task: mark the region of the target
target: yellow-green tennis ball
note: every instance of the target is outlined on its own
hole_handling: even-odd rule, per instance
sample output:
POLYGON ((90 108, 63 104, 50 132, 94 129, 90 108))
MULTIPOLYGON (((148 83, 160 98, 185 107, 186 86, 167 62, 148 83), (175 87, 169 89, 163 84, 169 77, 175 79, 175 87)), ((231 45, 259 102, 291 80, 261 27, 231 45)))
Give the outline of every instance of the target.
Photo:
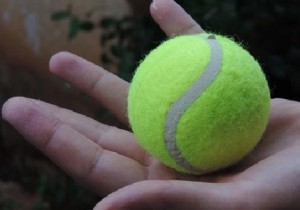
POLYGON ((222 36, 203 33, 204 34, 182 36, 168 40, 151 52, 139 66, 130 85, 128 100, 128 116, 133 131, 142 147, 166 165, 182 172, 197 174, 209 173, 223 168, 235 163, 251 152, 262 136, 267 124, 270 108, 270 92, 265 76, 256 60, 245 50, 233 41, 222 36))

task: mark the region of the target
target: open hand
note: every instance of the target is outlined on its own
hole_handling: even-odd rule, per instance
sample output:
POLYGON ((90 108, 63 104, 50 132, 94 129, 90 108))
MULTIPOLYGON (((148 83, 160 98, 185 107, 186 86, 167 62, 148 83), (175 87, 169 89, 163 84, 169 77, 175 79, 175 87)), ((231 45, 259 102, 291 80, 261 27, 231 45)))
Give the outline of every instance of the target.
MULTIPOLYGON (((131 132, 102 124, 85 116, 73 112, 44 102, 26 98, 16 97, 7 101, 3 107, 2 112, 2 117, 18 130, 30 143, 34 145, 65 171, 80 183, 100 195, 107 196, 94 208, 98 210, 121 209, 133 210, 138 209, 174 210, 197 209, 300 209, 300 103, 281 99, 272 99, 271 112, 268 127, 261 142, 251 154, 235 166, 217 173, 203 176, 193 176, 180 173, 166 167, 154 158, 148 155, 137 143, 134 136, 131 132)), ((127 103, 128 83, 99 67, 81 58, 66 52, 62 52, 53 56, 50 62, 50 71, 68 81, 97 100, 107 108, 122 122, 127 125, 126 110, 127 103)), ((168 36, 203 32, 202 28, 178 5, 172 0, 155 0, 151 6, 152 16, 168 36)))

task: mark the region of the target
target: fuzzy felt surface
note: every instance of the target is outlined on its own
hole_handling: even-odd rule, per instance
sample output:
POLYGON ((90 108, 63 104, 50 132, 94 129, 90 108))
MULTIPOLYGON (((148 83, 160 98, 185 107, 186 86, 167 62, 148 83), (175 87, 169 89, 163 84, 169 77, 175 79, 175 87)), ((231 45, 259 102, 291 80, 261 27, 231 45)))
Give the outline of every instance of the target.
MULTIPOLYGON (((215 35, 222 48, 222 63, 220 71, 213 83, 206 89, 200 97, 195 100, 182 116, 177 126, 176 135, 176 143, 185 159, 194 166, 206 172, 211 172, 228 166, 237 162, 250 152, 260 140, 267 124, 270 108, 270 93, 266 79, 259 65, 249 53, 230 39, 215 35)), ((210 46, 202 37, 208 34, 190 35, 177 37, 162 43, 159 47, 153 50, 138 67, 130 86, 128 100, 128 115, 130 124, 135 135, 140 144, 152 155, 161 160, 164 164, 183 172, 189 172, 174 161, 167 149, 164 139, 165 126, 167 113, 173 103, 181 97, 201 75, 209 62, 210 56, 210 46)))

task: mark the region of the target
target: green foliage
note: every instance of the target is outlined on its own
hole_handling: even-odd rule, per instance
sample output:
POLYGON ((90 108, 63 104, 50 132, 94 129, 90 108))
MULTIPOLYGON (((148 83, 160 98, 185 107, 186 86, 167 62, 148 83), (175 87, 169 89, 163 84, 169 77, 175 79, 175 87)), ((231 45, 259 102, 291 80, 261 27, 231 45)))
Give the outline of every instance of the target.
POLYGON ((68 34, 69 39, 73 39, 78 35, 80 28, 80 22, 78 18, 74 16, 72 16, 69 25, 70 30, 69 28, 69 36, 68 34))
POLYGON ((85 16, 81 18, 72 13, 71 5, 69 9, 56 12, 52 15, 52 20, 57 22, 65 20, 69 20, 68 39, 72 40, 76 38, 80 32, 91 32, 97 29, 103 31, 99 39, 99 46, 102 50, 103 54, 99 55, 100 62, 109 70, 115 64, 117 67, 119 76, 127 81, 131 80, 133 72, 142 56, 154 46, 153 41, 161 40, 163 36, 161 32, 158 30, 158 26, 151 20, 148 17, 141 21, 138 21, 132 17, 126 16, 120 18, 108 16, 109 17, 104 17, 97 22, 90 20, 91 16, 97 11, 97 7, 87 12, 85 16))
MULTIPOLYGON (((72 13, 72 10, 70 6, 69 7, 67 10, 58 11, 52 14, 51 17, 52 20, 58 22, 66 20, 70 21, 69 22, 69 26, 68 39, 71 40, 75 38, 76 38, 80 31, 84 31, 87 32, 91 31, 95 28, 95 24, 89 20, 82 20, 72 13)), ((89 13, 85 16, 89 17, 91 14, 89 13)))
POLYGON ((79 26, 80 29, 84 31, 92 31, 95 27, 94 23, 90 21, 82 21, 79 26))
MULTIPOLYGON (((228 0, 224 1, 212 0, 201 0, 197 1, 183 0, 176 0, 205 30, 227 35, 231 36, 242 43, 259 61, 262 65, 269 79, 272 92, 274 97, 282 97, 294 99, 300 99, 300 84, 297 79, 300 75, 299 71, 300 67, 299 61, 300 53, 299 35, 300 15, 300 2, 296 0, 287 1, 251 0, 228 0)), ((79 27, 83 21, 79 21, 76 29, 76 24, 70 25, 70 33, 69 38, 75 38, 79 31, 88 28, 86 31, 92 31, 97 24, 104 31, 100 37, 99 47, 104 48, 104 52, 100 57, 101 62, 108 68, 113 64, 117 63, 119 72, 119 76, 129 81, 140 59, 164 37, 150 17, 148 15, 144 20, 140 21, 135 20, 131 17, 118 18, 114 17, 104 17, 98 24, 89 23, 89 26, 79 27)), ((68 13, 62 11, 55 15, 59 19, 65 19, 68 13)), ((87 14, 94 13, 96 9, 91 12, 87 12, 87 14)))
POLYGON ((108 66, 113 65, 117 60, 118 64, 118 68, 119 76, 127 80, 131 79, 127 72, 131 72, 135 68, 134 63, 138 52, 136 50, 133 42, 137 37, 132 34, 137 30, 135 20, 130 17, 125 17, 118 19, 119 18, 106 17, 100 21, 100 26, 102 27, 103 31, 100 44, 104 52, 101 56, 101 60, 104 65, 108 66))
POLYGON ((51 19, 54 21, 59 21, 67 19, 71 16, 70 11, 66 10, 64 11, 60 11, 55 13, 51 15, 51 19))

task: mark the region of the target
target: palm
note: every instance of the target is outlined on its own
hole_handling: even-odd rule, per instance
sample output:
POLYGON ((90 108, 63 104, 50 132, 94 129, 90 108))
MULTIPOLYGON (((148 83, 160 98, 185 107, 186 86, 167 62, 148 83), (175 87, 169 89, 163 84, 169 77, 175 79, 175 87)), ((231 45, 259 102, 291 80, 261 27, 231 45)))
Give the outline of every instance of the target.
MULTIPOLYGON (((196 210, 198 204, 204 208, 207 203, 207 209, 223 209, 229 205, 251 206, 251 202, 261 202, 264 207, 270 207, 268 201, 276 200, 276 204, 284 206, 286 200, 299 202, 296 196, 300 194, 300 182, 297 177, 300 173, 300 165, 299 161, 300 151, 300 122, 297 118, 300 114, 300 107, 298 103, 284 100, 273 100, 268 128, 261 142, 251 154, 235 166, 217 173, 203 176, 193 176, 180 173, 166 167, 145 152, 136 142, 134 136, 131 132, 102 124, 84 116, 62 108, 42 102, 24 98, 15 98, 8 101, 3 108, 3 118, 9 122, 34 145, 42 151, 64 170, 81 183, 103 196, 122 188, 100 204, 99 209, 107 209, 118 206, 146 204, 141 209, 160 209, 153 206, 153 202, 159 200, 167 205, 172 205, 172 209, 190 209, 191 204, 196 210)), ((122 123, 127 124, 126 113, 126 104, 128 84, 124 81, 102 69, 76 56, 66 53, 61 53, 54 56, 50 62, 50 70, 79 88, 93 97, 109 109, 122 123)), ((199 33, 203 30, 176 4, 172 0, 167 1, 157 0, 155 8, 152 4, 152 15, 164 31, 169 35, 176 35, 184 33, 199 33)))
MULTIPOLYGON (((299 103, 282 99, 273 99, 271 103, 271 112, 268 126, 263 137, 258 145, 251 154, 250 154, 237 164, 231 167, 215 173, 202 176, 194 176, 180 173, 168 168, 152 157, 147 154, 143 156, 140 162, 144 163, 143 167, 146 167, 147 175, 148 179, 179 179, 219 183, 220 182, 237 182, 247 178, 256 179, 262 178, 265 174, 267 179, 273 170, 278 174, 278 167, 280 171, 287 169, 292 166, 287 162, 283 164, 279 161, 283 161, 282 157, 286 157, 287 154, 294 155, 300 150, 296 145, 300 144, 300 140, 298 140, 300 136, 300 124, 299 120, 300 108, 299 103)), ((138 149, 141 151, 138 153, 143 153, 142 147, 138 149)))

